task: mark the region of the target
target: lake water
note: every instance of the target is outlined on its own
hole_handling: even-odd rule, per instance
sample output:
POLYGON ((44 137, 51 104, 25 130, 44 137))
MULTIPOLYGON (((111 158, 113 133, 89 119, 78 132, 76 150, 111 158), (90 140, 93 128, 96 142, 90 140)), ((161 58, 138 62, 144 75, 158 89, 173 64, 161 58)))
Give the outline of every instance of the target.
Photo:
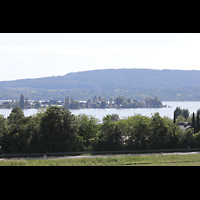
MULTIPOLYGON (((140 115, 151 117, 151 114, 158 112, 159 112, 161 117, 167 116, 168 117, 172 119, 173 117, 173 113, 176 108, 176 107, 187 108, 191 114, 199 109, 200 109, 200 102, 194 101, 196 102, 192 102, 180 101, 182 102, 176 101, 163 101, 163 105, 167 105, 167 107, 165 108, 141 108, 121 109, 110 108, 104 109, 85 109, 71 110, 72 114, 76 115, 81 114, 92 115, 101 120, 105 115, 110 114, 118 114, 120 118, 131 116, 133 116, 137 114, 142 114, 140 115)), ((28 110, 24 110, 25 117, 26 116, 30 116, 37 113, 39 111, 36 109, 26 109, 28 110)), ((4 115, 4 117, 8 117, 11 112, 11 109, 0 109, 0 114, 4 115)))

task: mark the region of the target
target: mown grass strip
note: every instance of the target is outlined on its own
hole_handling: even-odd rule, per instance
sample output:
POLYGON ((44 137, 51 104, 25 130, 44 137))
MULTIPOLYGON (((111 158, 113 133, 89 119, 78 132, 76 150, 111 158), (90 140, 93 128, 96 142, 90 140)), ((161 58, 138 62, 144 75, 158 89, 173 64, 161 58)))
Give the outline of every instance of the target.
POLYGON ((18 159, 8 160, 0 160, 0 166, 177 166, 200 166, 200 154, 185 154, 181 155, 177 154, 169 155, 164 155, 160 154, 158 155, 139 155, 120 156, 98 157, 90 157, 90 156, 82 158, 81 157, 72 159, 66 158, 58 159, 54 158, 46 159, 24 159, 16 160, 18 159))

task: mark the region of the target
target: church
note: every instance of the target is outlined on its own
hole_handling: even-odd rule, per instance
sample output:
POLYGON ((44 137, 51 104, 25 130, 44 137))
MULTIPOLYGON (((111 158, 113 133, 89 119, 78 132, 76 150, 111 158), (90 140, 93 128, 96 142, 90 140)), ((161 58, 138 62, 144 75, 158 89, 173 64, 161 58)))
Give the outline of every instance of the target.
POLYGON ((102 100, 100 96, 97 98, 96 95, 93 99, 93 103, 100 104, 101 104, 102 100))

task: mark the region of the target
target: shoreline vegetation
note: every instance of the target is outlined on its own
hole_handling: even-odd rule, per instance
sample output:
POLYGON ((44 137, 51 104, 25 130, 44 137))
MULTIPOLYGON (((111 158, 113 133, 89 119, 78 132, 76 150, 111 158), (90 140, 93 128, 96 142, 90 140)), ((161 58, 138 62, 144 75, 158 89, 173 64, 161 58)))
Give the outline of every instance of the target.
POLYGON ((48 153, 74 152, 91 151, 105 151, 138 150, 169 149, 200 148, 200 108, 197 112, 190 115, 188 110, 177 107, 174 113, 174 120, 167 117, 161 117, 159 113, 155 113, 150 117, 140 115, 136 115, 121 119, 117 114, 107 115, 103 117, 103 122, 99 124, 99 120, 93 116, 88 116, 84 114, 74 115, 70 112, 70 110, 63 107, 51 106, 46 109, 42 109, 36 114, 25 118, 23 111, 20 107, 15 107, 7 118, 0 114, 0 154, 8 154, 39 153, 43 152, 48 153), (187 120, 186 124, 179 126, 179 123, 185 122, 187 120), (192 121, 190 125, 188 125, 188 120, 192 121))
POLYGON ((110 108, 158 108, 167 107, 165 104, 164 106, 162 102, 156 95, 154 98, 150 97, 146 97, 146 99, 141 101, 135 100, 130 99, 132 98, 126 98, 123 96, 119 96, 115 98, 116 99, 111 98, 108 100, 104 98, 101 98, 101 96, 96 96, 86 101, 78 101, 73 99, 73 97, 66 97, 64 101, 54 100, 46 100, 42 101, 36 100, 28 100, 27 96, 26 99, 22 93, 20 96, 19 102, 18 100, 9 100, 0 102, 0 109, 11 109, 16 107, 20 107, 22 109, 29 109, 36 108, 36 109, 54 106, 58 106, 63 107, 67 109, 77 109, 98 108, 103 108, 101 109, 110 108))

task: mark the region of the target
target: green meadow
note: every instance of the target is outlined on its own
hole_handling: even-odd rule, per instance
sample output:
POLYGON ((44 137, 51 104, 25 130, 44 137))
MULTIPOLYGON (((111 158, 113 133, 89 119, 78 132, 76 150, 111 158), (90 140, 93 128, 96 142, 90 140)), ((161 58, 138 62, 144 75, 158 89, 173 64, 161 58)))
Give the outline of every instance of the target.
POLYGON ((58 158, 38 159, 10 159, 6 160, 2 159, 0 161, 0 166, 200 166, 200 154, 153 154, 151 155, 140 155, 106 156, 98 156, 94 157, 86 156, 88 157, 68 158, 58 158))

